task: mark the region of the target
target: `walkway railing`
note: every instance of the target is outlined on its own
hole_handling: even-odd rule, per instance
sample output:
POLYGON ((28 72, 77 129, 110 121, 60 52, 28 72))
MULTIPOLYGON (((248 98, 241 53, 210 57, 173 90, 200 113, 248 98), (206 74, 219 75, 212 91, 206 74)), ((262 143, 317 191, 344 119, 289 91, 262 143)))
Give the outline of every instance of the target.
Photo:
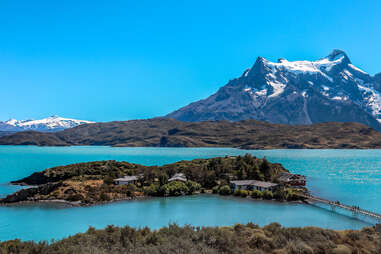
POLYGON ((341 202, 336 201, 332 201, 322 198, 317 197, 315 196, 303 194, 300 194, 301 197, 311 200, 329 205, 332 207, 338 207, 343 209, 348 210, 354 213, 359 214, 360 214, 374 218, 378 220, 381 220, 381 214, 376 213, 368 210, 362 209, 360 207, 356 206, 352 206, 340 203, 341 202))

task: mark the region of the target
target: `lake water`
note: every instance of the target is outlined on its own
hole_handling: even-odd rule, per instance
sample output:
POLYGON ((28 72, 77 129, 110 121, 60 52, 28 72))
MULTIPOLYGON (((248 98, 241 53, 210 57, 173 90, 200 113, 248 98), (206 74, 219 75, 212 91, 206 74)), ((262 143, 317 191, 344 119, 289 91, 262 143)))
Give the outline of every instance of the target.
MULTIPOLYGON (((261 225, 276 221, 285 226, 316 226, 335 229, 358 229, 375 222, 365 217, 354 218, 348 213, 341 211, 337 213, 323 207, 299 204, 289 204, 273 202, 255 201, 247 199, 204 195, 172 198, 162 198, 139 201, 128 201, 90 207, 66 208, 53 205, 27 205, 7 207, 0 207, 0 240, 19 238, 23 240, 42 240, 59 239, 80 232, 84 232, 90 225, 100 229, 110 224, 119 225, 127 225, 139 227, 147 226, 154 229, 173 223, 206 226, 228 225, 251 222, 261 225)), ((264 150, 249 151, 227 148, 122 148, 100 147, 43 147, 21 146, 0 146, 0 197, 16 191, 20 187, 8 185, 9 181, 18 179, 49 167, 96 160, 121 160, 148 165, 160 165, 185 159, 202 158, 250 153, 259 157, 265 156, 272 162, 279 162, 292 172, 306 175, 308 179, 308 188, 316 195, 369 209, 381 213, 381 150, 264 150)))

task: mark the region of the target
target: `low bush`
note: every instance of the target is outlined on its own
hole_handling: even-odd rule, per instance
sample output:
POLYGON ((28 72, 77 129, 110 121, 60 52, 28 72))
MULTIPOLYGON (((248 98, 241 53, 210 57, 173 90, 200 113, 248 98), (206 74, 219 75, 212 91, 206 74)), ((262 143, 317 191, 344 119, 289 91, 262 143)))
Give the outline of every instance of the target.
POLYGON ((235 195, 233 196, 241 196, 241 190, 237 189, 236 189, 233 194, 235 195))
POLYGON ((247 190, 241 190, 240 196, 243 197, 247 197, 249 193, 248 192, 247 190))
POLYGON ((227 185, 222 186, 219 190, 219 194, 222 195, 229 195, 231 194, 231 190, 229 186, 227 185))
POLYGON ((150 186, 144 189, 144 193, 147 195, 152 196, 162 196, 161 187, 157 184, 151 184, 150 186))
POLYGON ((200 191, 201 187, 202 186, 198 183, 193 181, 188 181, 187 180, 186 185, 188 188, 188 193, 186 193, 190 195, 197 191, 200 191))
POLYGON ((273 199, 273 193, 271 191, 265 190, 263 193, 263 198, 269 200, 273 199))
POLYGON ((188 194, 190 190, 189 189, 186 184, 180 181, 173 181, 169 183, 162 186, 161 189, 162 193, 166 196, 178 196, 186 194, 188 194))
POLYGON ((263 196, 262 192, 259 191, 259 190, 255 190, 251 192, 251 197, 255 199, 261 199, 263 196))

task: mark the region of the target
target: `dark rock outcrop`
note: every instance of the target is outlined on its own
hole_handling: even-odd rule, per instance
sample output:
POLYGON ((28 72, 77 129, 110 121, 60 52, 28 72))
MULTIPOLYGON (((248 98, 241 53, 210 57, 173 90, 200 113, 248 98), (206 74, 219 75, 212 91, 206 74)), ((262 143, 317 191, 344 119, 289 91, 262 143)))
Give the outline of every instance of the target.
POLYGON ((59 182, 57 183, 50 183, 42 185, 37 187, 33 187, 25 189, 23 189, 19 191, 9 195, 6 197, 2 199, 0 199, 0 204, 3 203, 3 204, 19 202, 26 201, 33 201, 33 197, 38 194, 41 195, 47 195, 62 185, 63 184, 59 182))

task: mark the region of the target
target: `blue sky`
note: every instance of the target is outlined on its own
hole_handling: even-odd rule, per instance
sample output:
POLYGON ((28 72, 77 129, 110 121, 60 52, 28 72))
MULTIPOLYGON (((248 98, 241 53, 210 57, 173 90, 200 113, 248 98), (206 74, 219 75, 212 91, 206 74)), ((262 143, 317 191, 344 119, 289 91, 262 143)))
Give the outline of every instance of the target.
POLYGON ((201 1, 197 0, 187 1, 174 0, 158 1, 87 1, 59 1, 1 0, 0 8, 0 121, 12 117, 20 119, 45 117, 54 114, 69 117, 99 121, 124 120, 153 117, 163 115, 191 102, 209 96, 229 80, 241 75, 244 70, 252 66, 258 55, 273 61, 282 57, 290 60, 313 60, 328 55, 333 48, 344 49, 354 64, 371 74, 381 72, 381 1, 375 1, 238 1, 201 1))

